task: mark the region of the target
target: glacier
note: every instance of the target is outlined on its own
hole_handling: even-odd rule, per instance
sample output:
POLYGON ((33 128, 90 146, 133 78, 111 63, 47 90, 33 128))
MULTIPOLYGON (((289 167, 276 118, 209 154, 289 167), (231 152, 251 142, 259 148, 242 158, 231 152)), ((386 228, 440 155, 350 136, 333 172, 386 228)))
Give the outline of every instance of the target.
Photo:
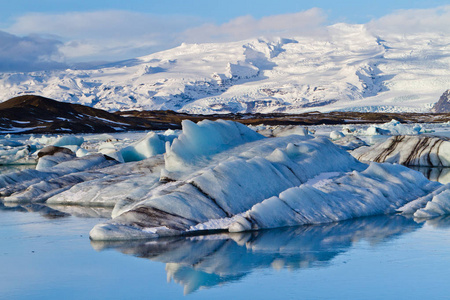
POLYGON ((123 110, 171 110, 198 114, 225 113, 263 113, 280 112, 299 113, 309 111, 327 111, 428 112, 443 92, 448 89, 450 79, 448 53, 449 37, 437 34, 412 34, 405 36, 385 32, 381 33, 375 32, 367 25, 354 25, 341 23, 326 27, 324 36, 310 36, 251 39, 237 42, 197 44, 184 44, 172 49, 133 59, 128 62, 119 62, 84 70, 76 69, 22 73, 0 73, 0 101, 5 101, 15 96, 30 94, 35 94, 62 101, 86 105, 111 111, 123 110))

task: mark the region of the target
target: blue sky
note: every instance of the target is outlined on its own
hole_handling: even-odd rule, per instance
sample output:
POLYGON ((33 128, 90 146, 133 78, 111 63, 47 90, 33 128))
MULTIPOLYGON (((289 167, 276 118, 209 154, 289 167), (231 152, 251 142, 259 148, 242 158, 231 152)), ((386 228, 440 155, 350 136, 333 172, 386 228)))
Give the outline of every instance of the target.
POLYGON ((174 47, 184 42, 224 42, 262 36, 278 35, 289 36, 317 33, 319 28, 339 22, 364 24, 373 23, 379 27, 386 23, 393 30, 406 31, 410 28, 447 28, 449 24, 442 20, 433 24, 436 19, 450 19, 450 7, 447 0, 424 0, 368 1, 355 0, 345 1, 315 0, 306 1, 284 0, 275 1, 255 0, 248 1, 238 0, 216 1, 198 0, 194 1, 180 0, 157 1, 117 0, 14 0, 3 3, 0 12, 0 71, 15 71, 34 69, 65 68, 68 64, 89 61, 111 61, 131 58, 174 47), (421 20, 423 15, 427 17, 425 21, 421 20))
POLYGON ((297 12, 315 7, 323 9, 329 17, 330 22, 366 23, 373 18, 381 17, 399 9, 407 9, 430 8, 449 4, 449 0, 402 0, 388 1, 384 0, 374 1, 352 0, 343 1, 323 0, 280 0, 276 1, 258 0, 232 0, 222 1, 200 0, 160 0, 154 1, 130 0, 40 0, 16 0, 3 3, 0 12, 0 18, 3 24, 11 24, 16 18, 28 13, 55 13, 112 10, 124 10, 150 13, 158 15, 187 15, 201 17, 215 22, 222 23, 243 15, 251 15, 257 18, 271 15, 297 12))

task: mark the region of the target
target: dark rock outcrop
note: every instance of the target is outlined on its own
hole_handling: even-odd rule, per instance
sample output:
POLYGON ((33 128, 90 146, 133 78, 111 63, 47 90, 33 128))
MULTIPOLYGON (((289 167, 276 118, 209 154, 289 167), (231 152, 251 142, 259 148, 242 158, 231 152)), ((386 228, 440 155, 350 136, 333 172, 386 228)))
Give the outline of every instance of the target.
POLYGON ((53 155, 60 152, 65 154, 74 156, 75 158, 75 153, 69 149, 67 148, 50 145, 51 146, 47 146, 40 150, 37 154, 38 158, 40 158, 49 155, 53 155))
POLYGON ((435 113, 449 113, 450 111, 450 89, 449 89, 442 94, 438 102, 435 103, 431 111, 435 113))
POLYGON ((113 132, 135 130, 159 130, 171 128, 178 128, 178 126, 145 119, 130 117, 125 117, 102 110, 82 105, 61 102, 39 96, 31 95, 26 95, 13 98, 7 101, 0 103, 0 133, 84 133, 113 132))

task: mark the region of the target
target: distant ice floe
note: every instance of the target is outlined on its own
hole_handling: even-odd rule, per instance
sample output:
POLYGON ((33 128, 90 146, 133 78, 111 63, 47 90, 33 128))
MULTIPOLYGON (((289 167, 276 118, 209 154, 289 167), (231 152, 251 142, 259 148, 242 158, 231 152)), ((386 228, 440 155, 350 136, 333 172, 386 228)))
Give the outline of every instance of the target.
POLYGON ((370 147, 361 147, 353 151, 351 154, 359 160, 364 161, 384 162, 395 163, 411 166, 447 167, 450 167, 450 141, 446 138, 440 137, 424 136, 394 136, 379 144, 376 144, 370 147))
MULTIPOLYGON (((89 236, 94 240, 126 240, 154 238, 163 236, 188 235, 217 231, 235 232, 298 225, 328 223, 372 215, 401 213, 412 214, 416 217, 432 217, 449 213, 450 194, 447 186, 427 180, 421 173, 399 165, 375 162, 367 164, 361 162, 347 152, 353 149, 371 149, 354 135, 336 134, 337 139, 332 142, 330 138, 311 135, 311 130, 301 127, 291 127, 286 130, 276 129, 276 137, 268 138, 241 124, 220 120, 195 123, 183 120, 181 133, 148 133, 135 142, 115 139, 109 136, 99 136, 96 145, 86 137, 82 140, 70 137, 65 141, 87 150, 89 155, 77 157, 73 150, 61 150, 56 146, 43 149, 36 170, 26 170, 0 175, 0 193, 5 203, 45 203, 51 205, 77 205, 110 207, 112 219, 93 228, 89 236), (299 134, 287 135, 291 131, 299 134)), ((442 143, 421 135, 392 137, 398 139, 415 139, 405 145, 405 149, 417 149, 419 145, 428 145, 433 149, 442 143)), ((427 158, 417 158, 417 162, 430 161, 444 161, 443 157, 429 154, 427 158)), ((402 157, 402 152, 397 150, 397 159, 402 157)), ((438 155, 447 153, 441 148, 438 155)), ((374 149, 366 153, 375 153, 374 149)))

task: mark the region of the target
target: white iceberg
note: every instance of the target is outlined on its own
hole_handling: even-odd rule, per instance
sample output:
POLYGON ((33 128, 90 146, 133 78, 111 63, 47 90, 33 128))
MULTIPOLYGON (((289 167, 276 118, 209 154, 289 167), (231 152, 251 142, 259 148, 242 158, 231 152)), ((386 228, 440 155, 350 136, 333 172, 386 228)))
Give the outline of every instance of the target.
POLYGON ((146 195, 117 212, 112 220, 94 227, 89 236, 94 240, 124 240, 150 238, 215 230, 239 231, 297 225, 325 223, 378 214, 392 214, 409 202, 425 197, 441 187, 440 183, 431 182, 418 172, 399 165, 373 163, 369 166, 361 163, 325 138, 295 135, 275 138, 266 138, 238 127, 235 131, 225 130, 231 123, 207 121, 196 125, 190 122, 184 122, 183 133, 166 149, 165 166, 160 177, 167 182, 149 190, 146 195))
POLYGON ((411 166, 450 167, 450 143, 447 139, 442 137, 422 136, 394 136, 383 142, 369 147, 360 147, 351 152, 354 157, 361 161, 387 162, 392 163, 396 163, 411 166))
POLYGON ((421 126, 417 124, 411 127, 412 126, 405 125, 394 119, 389 122, 379 125, 371 125, 366 131, 366 135, 418 135, 424 131, 421 126))
POLYGON ((161 135, 154 132, 149 132, 147 135, 138 141, 119 150, 124 162, 136 161, 139 161, 165 152, 165 145, 167 141, 170 144, 176 137, 175 135, 161 135))

